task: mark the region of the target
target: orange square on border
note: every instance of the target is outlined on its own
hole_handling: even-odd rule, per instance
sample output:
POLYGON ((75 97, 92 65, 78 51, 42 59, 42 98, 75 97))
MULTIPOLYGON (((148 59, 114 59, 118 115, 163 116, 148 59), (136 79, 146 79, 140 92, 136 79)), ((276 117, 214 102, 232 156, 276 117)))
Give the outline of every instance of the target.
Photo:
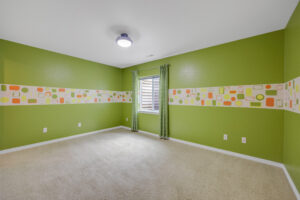
POLYGON ((12 103, 19 104, 20 104, 20 99, 18 98, 13 98, 12 101, 12 103))
POLYGON ((266 85, 265 87, 266 89, 270 89, 271 87, 271 85, 266 85))
POLYGON ((37 88, 38 93, 39 92, 43 92, 43 88, 37 88))
POLYGON ((274 98, 266 98, 266 106, 270 107, 274 107, 274 98))
POLYGON ((18 91, 20 88, 20 86, 12 85, 8 87, 10 88, 8 89, 18 91))
POLYGON ((230 106, 232 104, 231 101, 225 101, 222 103, 226 106, 230 106))
POLYGON ((205 105, 205 101, 203 100, 201 100, 201 105, 204 106, 205 105))

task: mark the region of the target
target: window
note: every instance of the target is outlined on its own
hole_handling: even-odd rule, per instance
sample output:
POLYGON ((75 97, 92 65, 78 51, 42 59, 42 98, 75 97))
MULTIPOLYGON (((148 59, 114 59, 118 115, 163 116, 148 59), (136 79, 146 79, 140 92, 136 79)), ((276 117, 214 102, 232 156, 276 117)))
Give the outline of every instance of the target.
POLYGON ((139 103, 139 107, 140 105, 139 111, 146 112, 159 112, 159 77, 157 76, 153 76, 151 77, 147 77, 140 79, 140 84, 139 103))

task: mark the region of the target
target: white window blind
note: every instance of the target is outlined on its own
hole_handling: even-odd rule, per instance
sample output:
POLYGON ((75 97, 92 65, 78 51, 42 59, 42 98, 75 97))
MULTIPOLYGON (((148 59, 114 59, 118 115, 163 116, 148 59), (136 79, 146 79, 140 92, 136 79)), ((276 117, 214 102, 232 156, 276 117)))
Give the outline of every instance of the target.
POLYGON ((140 93, 139 98, 140 102, 140 111, 144 111, 157 112, 159 111, 159 77, 155 76, 157 77, 148 77, 141 79, 140 80, 140 93))

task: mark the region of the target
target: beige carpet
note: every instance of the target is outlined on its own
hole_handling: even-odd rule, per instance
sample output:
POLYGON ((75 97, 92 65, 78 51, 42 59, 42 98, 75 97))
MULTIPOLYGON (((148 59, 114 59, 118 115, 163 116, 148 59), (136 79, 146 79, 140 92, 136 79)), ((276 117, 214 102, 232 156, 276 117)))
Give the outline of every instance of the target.
POLYGON ((0 155, 0 200, 7 200, 112 200, 239 200, 292 200, 296 199, 282 170, 278 168, 246 160, 225 155, 170 141, 164 141, 154 137, 131 133, 123 129, 116 130, 34 148, 4 155, 0 155))

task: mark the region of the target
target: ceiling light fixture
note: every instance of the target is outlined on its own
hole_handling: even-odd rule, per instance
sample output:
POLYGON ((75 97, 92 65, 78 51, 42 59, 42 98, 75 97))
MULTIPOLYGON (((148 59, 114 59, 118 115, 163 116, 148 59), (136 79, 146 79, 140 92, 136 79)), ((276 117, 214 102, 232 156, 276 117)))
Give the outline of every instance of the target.
POLYGON ((127 48, 131 46, 133 42, 132 41, 128 36, 128 34, 126 33, 122 33, 116 40, 117 44, 121 47, 127 48))

